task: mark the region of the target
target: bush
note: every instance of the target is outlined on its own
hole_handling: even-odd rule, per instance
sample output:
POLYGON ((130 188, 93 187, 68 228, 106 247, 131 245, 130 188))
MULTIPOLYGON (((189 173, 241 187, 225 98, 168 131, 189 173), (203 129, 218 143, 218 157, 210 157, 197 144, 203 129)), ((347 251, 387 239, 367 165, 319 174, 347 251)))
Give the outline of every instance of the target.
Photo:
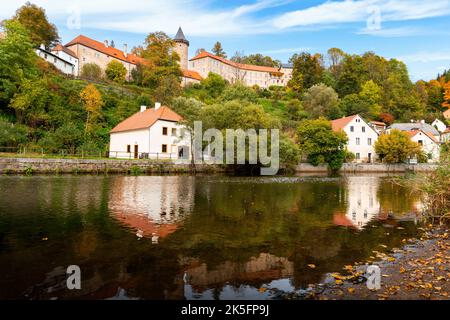
POLYGON ((16 147, 22 144, 27 142, 27 138, 28 130, 26 126, 14 124, 4 120, 0 119, 0 147, 16 147))
POLYGON ((102 72, 101 67, 94 63, 88 63, 83 65, 81 72, 81 77, 91 81, 98 81, 102 79, 102 72))
POLYGON ((112 60, 107 66, 105 73, 108 79, 115 82, 120 83, 121 83, 125 82, 126 78, 127 70, 123 64, 118 61, 114 60, 112 60))

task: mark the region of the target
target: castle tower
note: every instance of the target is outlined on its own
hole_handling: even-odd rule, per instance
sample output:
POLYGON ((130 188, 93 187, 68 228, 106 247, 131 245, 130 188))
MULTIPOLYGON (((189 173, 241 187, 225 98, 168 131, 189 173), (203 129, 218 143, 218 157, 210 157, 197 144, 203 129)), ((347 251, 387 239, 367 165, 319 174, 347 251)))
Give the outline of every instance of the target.
POLYGON ((178 31, 173 40, 174 40, 175 44, 175 48, 174 49, 180 57, 180 65, 181 69, 186 70, 188 69, 188 52, 189 42, 185 37, 181 27, 179 27, 178 31))

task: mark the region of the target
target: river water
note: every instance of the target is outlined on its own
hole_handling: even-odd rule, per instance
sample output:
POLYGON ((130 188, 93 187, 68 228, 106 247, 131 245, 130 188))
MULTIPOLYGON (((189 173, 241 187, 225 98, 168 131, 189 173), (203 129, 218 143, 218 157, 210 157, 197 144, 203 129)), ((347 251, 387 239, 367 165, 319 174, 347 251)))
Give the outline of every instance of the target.
POLYGON ((382 251, 401 245, 404 239, 417 236, 420 232, 416 217, 420 211, 420 200, 407 189, 392 182, 389 177, 367 175, 338 177, 262 177, 186 176, 0 176, 0 299, 271 299, 276 291, 289 292, 304 289, 310 284, 322 282, 328 272, 339 271, 343 266, 367 259, 373 250, 382 251), (66 271, 69 265, 78 265, 81 271, 81 290, 67 290, 66 271))

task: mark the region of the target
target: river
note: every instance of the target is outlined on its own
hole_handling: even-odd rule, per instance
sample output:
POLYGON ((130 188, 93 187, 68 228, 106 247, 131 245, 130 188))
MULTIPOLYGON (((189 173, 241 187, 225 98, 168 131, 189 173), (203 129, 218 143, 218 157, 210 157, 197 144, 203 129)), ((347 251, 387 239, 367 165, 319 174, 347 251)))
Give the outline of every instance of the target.
POLYGON ((420 211, 420 200, 407 189, 394 183, 387 177, 370 175, 335 177, 255 177, 193 176, 90 176, 63 175, 59 176, 0 176, 0 299, 271 299, 278 290, 288 292, 304 289, 310 284, 322 282, 327 273, 341 270, 343 266, 369 258, 374 250, 381 251, 401 245, 404 239, 418 236, 420 232, 416 217, 420 211), (75 264, 81 269, 81 290, 68 290, 66 286, 66 268, 75 264))

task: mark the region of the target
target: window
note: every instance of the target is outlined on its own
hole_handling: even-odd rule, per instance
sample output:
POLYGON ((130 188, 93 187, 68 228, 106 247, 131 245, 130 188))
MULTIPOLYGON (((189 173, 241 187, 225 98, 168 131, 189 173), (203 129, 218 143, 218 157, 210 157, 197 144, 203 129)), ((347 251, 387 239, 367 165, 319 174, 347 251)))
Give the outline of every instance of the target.
POLYGON ((360 138, 356 138, 356 145, 360 145, 360 138))
POLYGON ((162 153, 167 153, 167 144, 163 144, 162 147, 162 153))
POLYGON ((421 145, 423 145, 423 141, 422 140, 418 140, 418 143, 421 145))
POLYGON ((365 126, 362 127, 362 132, 365 133, 365 126))
POLYGON ((360 160, 360 153, 356 153, 355 158, 356 156, 356 160, 360 160))
POLYGON ((127 153, 130 153, 131 151, 131 145, 127 145, 127 153))
POLYGON ((350 131, 353 132, 354 132, 354 126, 350 126, 350 131))
POLYGON ((163 135, 167 136, 168 134, 168 128, 167 127, 163 127, 162 130, 162 135, 163 135))
POLYGON ((176 136, 177 134, 177 129, 176 128, 172 128, 171 130, 171 134, 172 136, 176 136))
POLYGON ((57 59, 55 57, 54 59, 54 63, 57 63, 57 59))
POLYGON ((368 138, 368 145, 372 145, 372 139, 370 138, 368 138))

